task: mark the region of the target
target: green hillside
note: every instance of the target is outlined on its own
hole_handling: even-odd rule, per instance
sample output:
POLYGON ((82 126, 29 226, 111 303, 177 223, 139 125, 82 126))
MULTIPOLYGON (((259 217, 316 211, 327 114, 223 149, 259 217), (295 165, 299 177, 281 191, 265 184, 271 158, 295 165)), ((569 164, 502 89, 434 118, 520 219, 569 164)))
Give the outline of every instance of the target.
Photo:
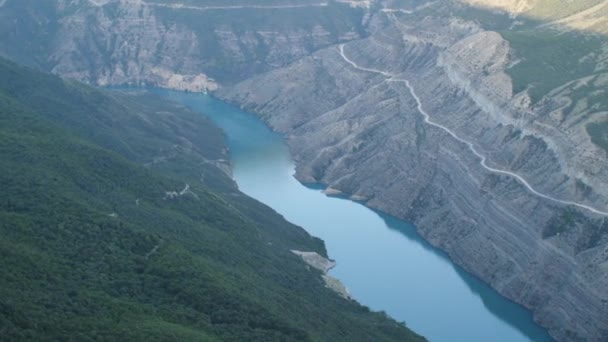
POLYGON ((310 250, 326 255, 323 243, 287 222, 269 208, 239 193, 230 178, 211 163, 225 156, 222 134, 203 117, 146 95, 128 95, 105 92, 29 70, 2 60, 0 64, 0 255, 0 334, 2 341, 61 340, 96 341, 114 340, 337 341, 414 341, 422 339, 397 322, 335 294, 324 286, 318 271, 309 268, 289 249, 310 250))

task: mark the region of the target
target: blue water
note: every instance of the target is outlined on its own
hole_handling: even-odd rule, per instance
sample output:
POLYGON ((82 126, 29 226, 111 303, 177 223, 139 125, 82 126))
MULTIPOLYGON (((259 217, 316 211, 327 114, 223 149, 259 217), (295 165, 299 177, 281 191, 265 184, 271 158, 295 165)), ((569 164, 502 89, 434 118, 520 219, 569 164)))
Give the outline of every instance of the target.
POLYGON ((266 127, 264 123, 254 116, 207 95, 158 90, 158 93, 206 115, 226 132, 235 179, 241 191, 272 207, 290 221, 303 227, 311 234, 324 239, 330 256, 339 264, 330 272, 343 282, 357 301, 375 310, 383 310, 399 321, 405 321, 409 327, 433 341, 486 341, 490 342, 513 341, 551 341, 545 330, 534 324, 530 313, 522 307, 504 298, 480 281, 453 264, 444 253, 427 244, 416 232, 411 224, 369 209, 360 204, 348 200, 324 196, 320 187, 304 186, 293 177, 294 165, 283 138, 266 127))

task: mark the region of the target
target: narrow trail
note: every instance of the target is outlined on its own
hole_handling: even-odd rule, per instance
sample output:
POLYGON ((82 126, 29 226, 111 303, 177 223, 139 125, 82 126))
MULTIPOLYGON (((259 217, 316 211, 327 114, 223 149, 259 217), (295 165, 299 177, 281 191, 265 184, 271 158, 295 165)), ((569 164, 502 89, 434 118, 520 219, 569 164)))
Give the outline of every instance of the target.
POLYGON ((514 178, 527 188, 529 192, 544 199, 565 205, 577 207, 581 209, 587 210, 597 215, 608 216, 608 212, 597 209, 587 205, 571 201, 563 200, 541 193, 535 189, 521 176, 515 173, 506 170, 494 168, 487 165, 487 157, 478 151, 475 147, 473 143, 462 138, 448 128, 432 120, 430 116, 424 109, 421 100, 408 80, 400 78, 394 78, 395 75, 378 69, 368 68, 360 66, 345 55, 344 48, 344 44, 339 45, 339 52, 342 58, 349 64, 356 69, 367 72, 379 74, 387 78, 386 82, 400 82, 405 84, 411 95, 415 100, 417 104, 417 110, 424 118, 424 122, 428 124, 444 131, 456 140, 466 145, 475 156, 480 159, 480 165, 485 169, 491 172, 512 177, 514 178))

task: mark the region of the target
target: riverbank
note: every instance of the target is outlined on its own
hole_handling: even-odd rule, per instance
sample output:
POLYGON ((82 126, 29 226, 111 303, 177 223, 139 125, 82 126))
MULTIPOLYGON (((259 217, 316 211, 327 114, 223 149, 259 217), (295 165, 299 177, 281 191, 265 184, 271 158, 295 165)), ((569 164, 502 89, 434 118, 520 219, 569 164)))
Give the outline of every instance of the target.
POLYGON ((207 115, 226 131, 228 142, 230 146, 234 177, 242 191, 269 205, 289 220, 305 228, 308 232, 325 240, 330 256, 339 262, 329 273, 344 282, 356 300, 375 310, 382 310, 398 320, 407 322, 408 326, 435 341, 470 340, 515 341, 539 341, 550 340, 543 329, 534 324, 528 311, 498 294, 486 285, 451 263, 445 254, 435 249, 418 236, 413 226, 392 217, 376 213, 357 203, 333 196, 328 197, 318 188, 306 188, 293 177, 295 167, 284 138, 271 130, 255 116, 209 96, 166 92, 166 96, 207 115))

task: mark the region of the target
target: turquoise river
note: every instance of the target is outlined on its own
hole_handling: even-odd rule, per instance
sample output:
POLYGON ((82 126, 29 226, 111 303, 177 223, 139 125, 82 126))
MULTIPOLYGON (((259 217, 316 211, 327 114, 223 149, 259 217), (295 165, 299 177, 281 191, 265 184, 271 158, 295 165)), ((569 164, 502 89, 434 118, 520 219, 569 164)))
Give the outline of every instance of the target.
POLYGON ((235 181, 243 192, 270 206, 290 221, 303 227, 311 234, 325 240, 329 255, 338 262, 331 274, 342 281, 356 300, 374 310, 382 310, 432 341, 486 341, 490 342, 551 341, 545 330, 535 324, 529 311, 501 296, 495 291, 451 262, 445 254, 425 242, 416 232, 414 226, 396 218, 376 212, 356 202, 324 195, 320 186, 304 186, 293 177, 294 165, 283 137, 273 132, 255 116, 207 95, 158 90, 157 93, 207 116, 226 132, 235 181))

